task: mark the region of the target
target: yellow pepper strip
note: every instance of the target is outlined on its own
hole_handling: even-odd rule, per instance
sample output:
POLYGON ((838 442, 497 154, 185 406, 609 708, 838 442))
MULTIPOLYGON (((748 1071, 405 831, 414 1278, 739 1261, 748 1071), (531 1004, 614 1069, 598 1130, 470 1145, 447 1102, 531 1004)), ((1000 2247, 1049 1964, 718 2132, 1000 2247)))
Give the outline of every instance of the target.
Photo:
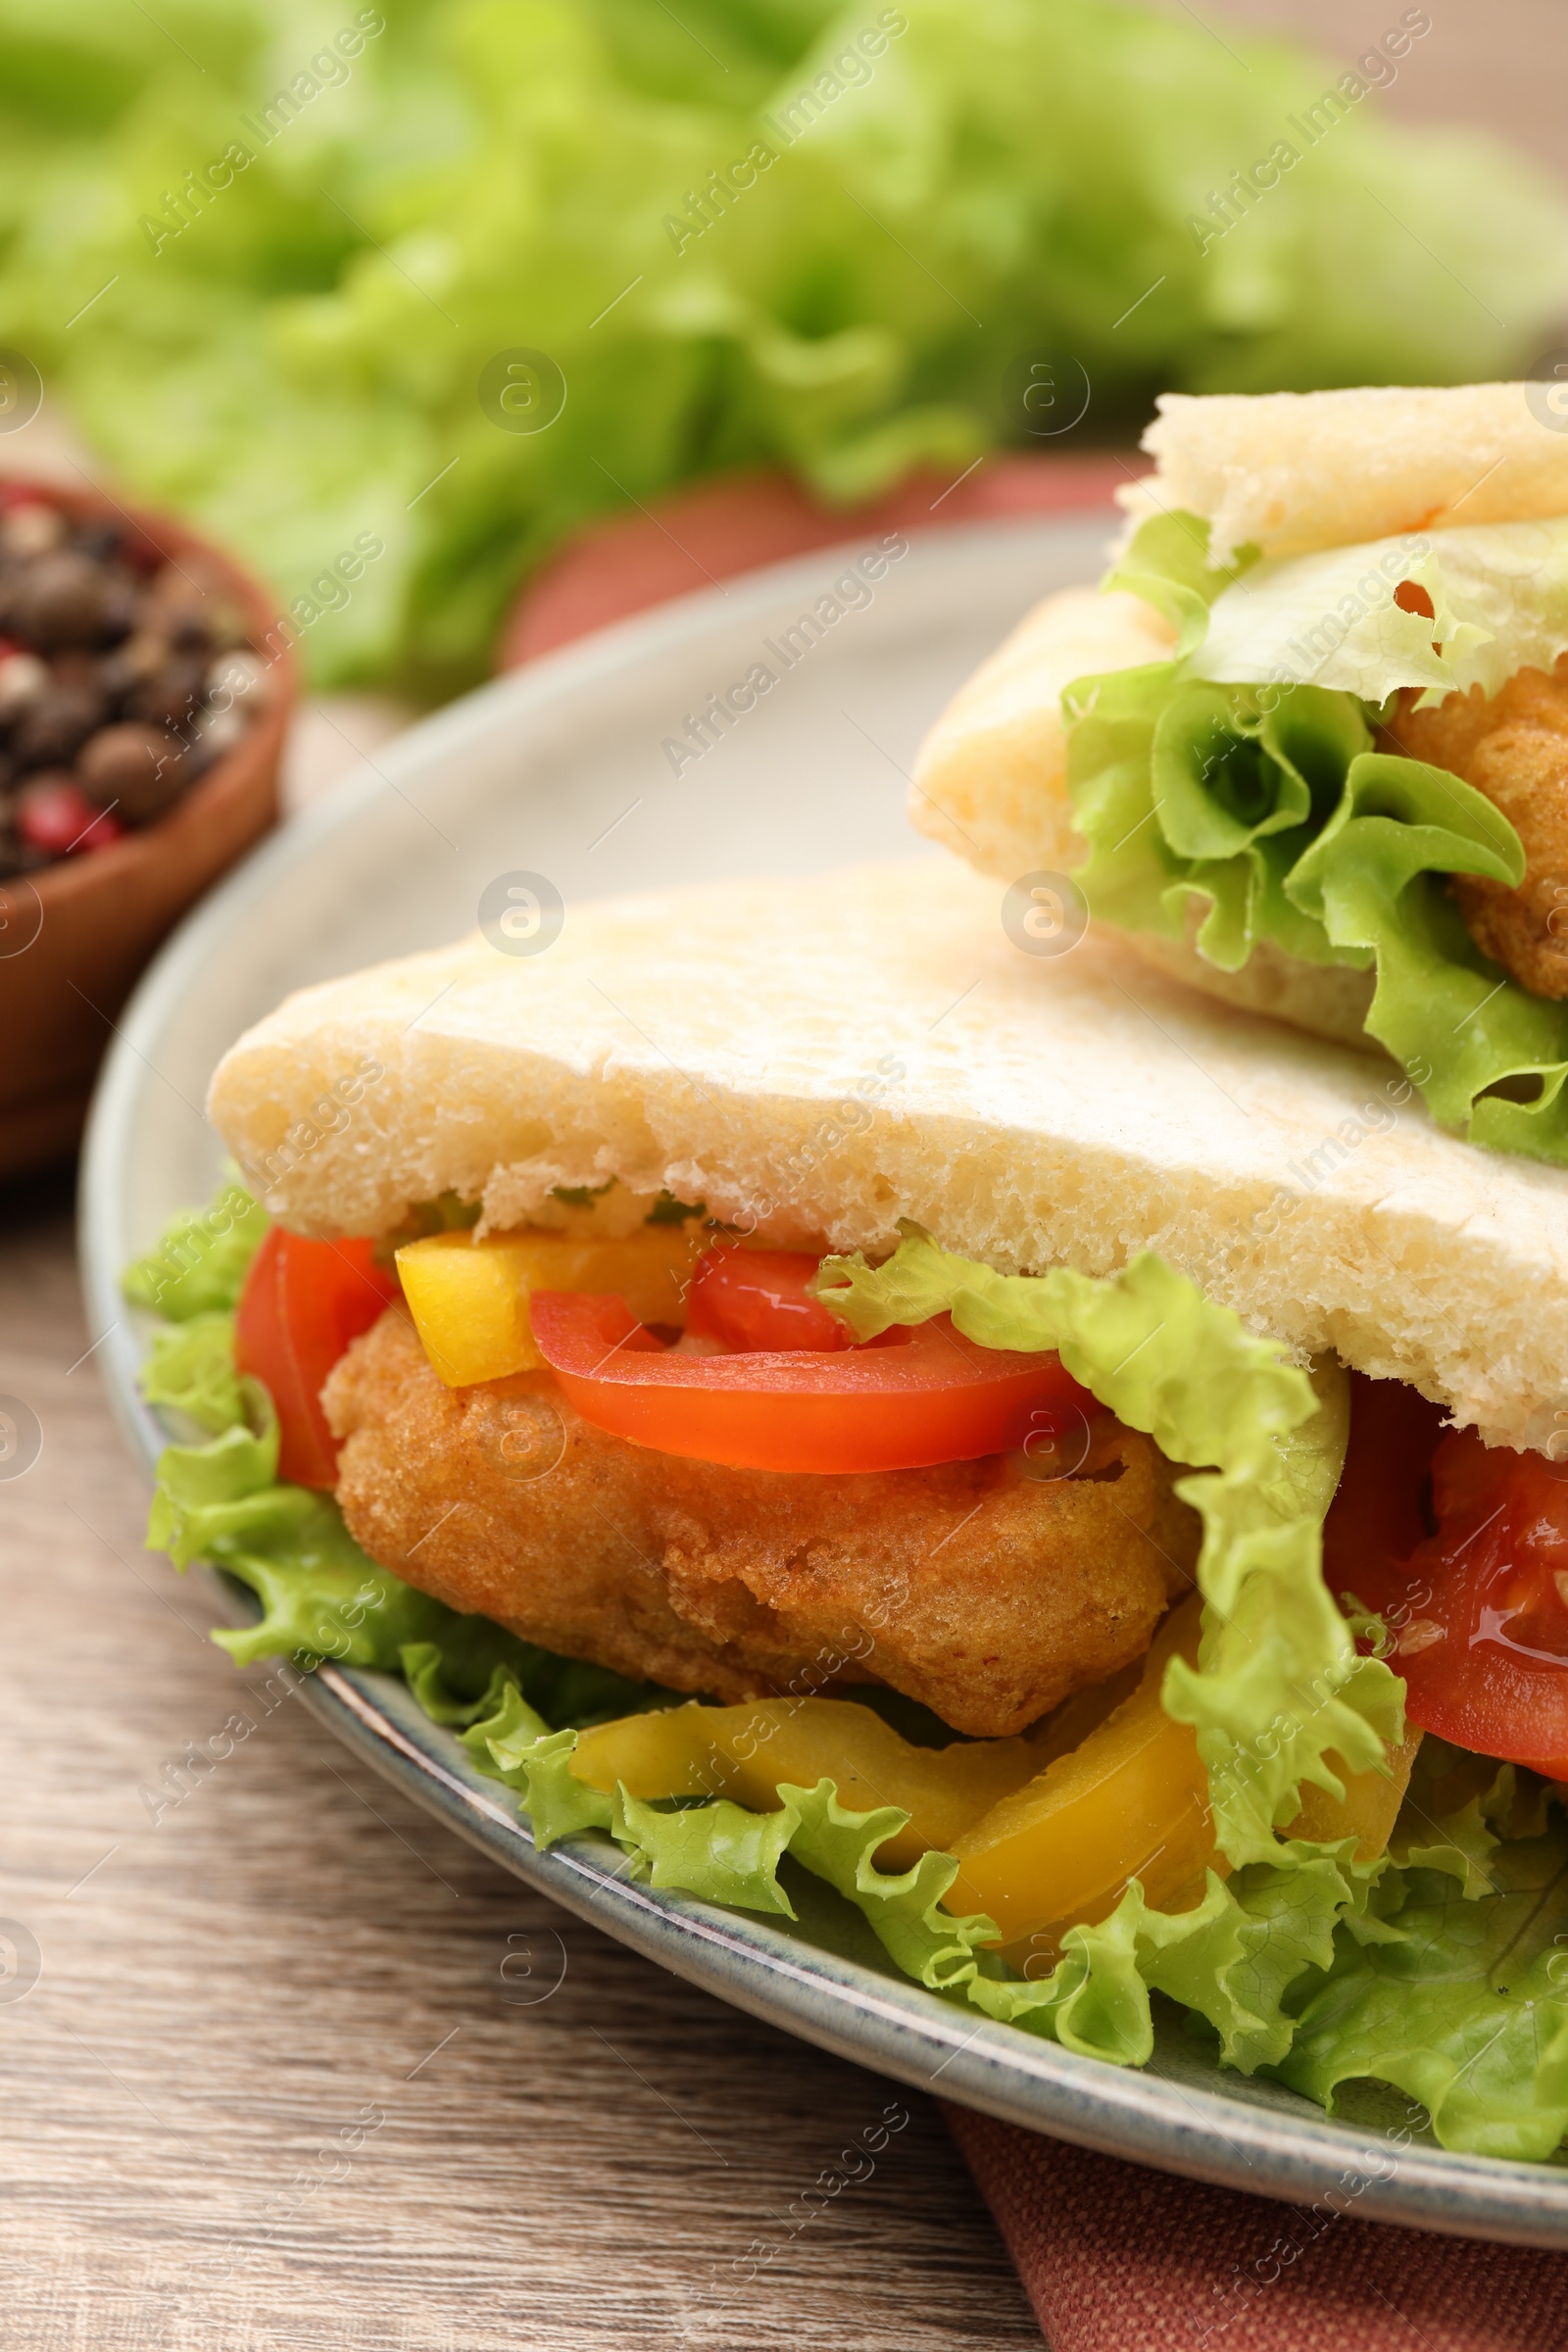
POLYGON ((700 1229, 657 1225, 616 1240, 578 1241, 533 1230, 491 1236, 476 1242, 467 1230, 431 1235, 398 1249, 395 1256, 403 1291, 430 1362, 446 1386, 462 1387, 542 1367, 527 1316, 527 1297, 537 1289, 621 1295, 638 1321, 684 1324, 685 1293, 692 1264, 707 1239, 700 1229))
POLYGON ((1373 1771, 1348 1776, 1341 1758, 1331 1750, 1324 1757, 1328 1766, 1344 1783, 1347 1794, 1342 1802, 1311 1784, 1303 1788, 1301 1810, 1283 1835, 1303 1839, 1331 1841, 1354 1833, 1358 1838, 1357 1858, 1367 1862, 1385 1851, 1406 1792, 1424 1733, 1409 1725, 1402 1744, 1387 1751, 1388 1775, 1373 1771))
POLYGON ((909 1868, 927 1849, 951 1850, 962 1832, 1039 1771, 1039 1749, 1024 1736, 928 1748, 912 1745, 869 1708, 848 1699, 783 1696, 719 1708, 693 1704, 600 1725, 581 1734, 569 1764, 573 1776, 608 1794, 621 1782, 633 1796, 723 1795, 762 1812, 778 1809, 777 1783, 813 1787, 824 1776, 836 1782, 841 1802, 858 1811, 892 1804, 909 1812, 908 1825, 877 1849, 879 1868, 909 1868))
MULTIPOLYGON (((946 1900, 950 1909, 984 1910, 998 1921, 1006 1956, 1019 1966, 1054 1961, 1067 1927, 1106 1917, 1135 1876, 1152 1907, 1178 1912, 1200 1900, 1208 1868, 1226 1877, 1231 1865, 1215 1847, 1206 1780, 1192 1727, 1171 1722, 1158 1703, 1164 1668, 1173 1652, 1196 1659, 1200 1606, 1196 1593, 1170 1614, 1147 1656, 1137 1688, 1088 1738, 963 1833, 954 1846, 961 1871, 946 1900)), ((1299 1813, 1283 1835, 1326 1841, 1356 1834, 1360 1860, 1383 1852, 1407 1787, 1420 1734, 1414 1731, 1387 1759, 1389 1771, 1347 1776, 1337 1757, 1327 1759, 1346 1784, 1343 1801, 1309 1785, 1299 1813)))
POLYGON ((962 1833, 951 1848, 960 1862, 959 1876, 945 1899, 950 1910, 987 1913, 998 1922, 1003 1945, 1050 1956, 1067 1926, 1108 1916, 1133 1876, 1141 1878, 1150 1905, 1161 1908, 1200 1878, 1205 1864, 1227 1868, 1215 1854, 1206 1782, 1192 1728, 1165 1717, 1158 1695, 1165 1665, 1175 1650, 1196 1661, 1201 1604, 1195 1593, 1170 1614, 1148 1654, 1136 1689, 1090 1736, 962 1833))
MULTIPOLYGON (((907 1868, 931 1847, 956 1854, 961 1869, 945 1901, 953 1912, 985 1912, 998 1922, 1004 1957, 1034 1976, 1055 1962, 1067 1927, 1105 1918, 1136 1876, 1152 1907, 1178 1912, 1200 1900, 1208 1868, 1226 1877, 1231 1865, 1215 1848, 1206 1779, 1192 1727, 1171 1721, 1158 1703, 1164 1668, 1174 1652, 1196 1660, 1201 1605, 1196 1592, 1171 1612, 1142 1663, 1096 1691, 1080 1693, 1029 1735, 924 1749, 907 1742, 869 1708, 848 1699, 777 1697, 720 1709, 694 1703, 604 1724, 581 1734, 569 1766, 576 1779, 609 1794, 619 1782, 637 1798, 726 1795, 758 1811, 777 1810, 776 1785, 835 1780, 842 1802, 858 1811, 890 1804, 909 1812, 908 1824, 877 1851, 880 1868, 907 1868)), ((1355 1833, 1363 1861, 1385 1849, 1421 1737, 1414 1731, 1389 1757, 1389 1772, 1347 1776, 1343 1802, 1311 1788, 1287 1835, 1328 1841, 1355 1833)))

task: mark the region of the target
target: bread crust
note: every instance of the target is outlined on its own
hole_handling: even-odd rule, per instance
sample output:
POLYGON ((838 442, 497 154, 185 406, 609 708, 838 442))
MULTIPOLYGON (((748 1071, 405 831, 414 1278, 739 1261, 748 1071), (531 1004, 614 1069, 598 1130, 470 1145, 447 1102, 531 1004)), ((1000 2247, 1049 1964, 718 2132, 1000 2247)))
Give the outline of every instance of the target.
POLYGON ((1269 941, 1256 942, 1246 964, 1234 973, 1213 965, 1200 954, 1191 935, 1200 924, 1203 906, 1190 902, 1189 937, 1175 941, 1152 934, 1123 934, 1140 960, 1226 1004, 1282 1021, 1301 1031, 1368 1054, 1382 1056, 1382 1049, 1363 1033, 1375 987, 1375 973, 1314 964, 1291 956, 1269 941))
POLYGON ((1060 711, 1061 691, 1081 676, 1170 659, 1174 635, 1158 613, 1134 595, 1078 586, 1050 595, 1030 611, 1003 644, 966 682, 921 745, 906 808, 913 826, 982 870, 1008 880, 1040 868, 1069 871, 1084 858, 1085 844, 1075 828, 1066 787, 1066 732, 1060 711))
MULTIPOLYGON (((1141 446, 1157 461, 1152 485, 1160 509, 1184 509, 1209 520, 1212 557, 1226 563, 1250 543, 1269 557, 1295 555, 1444 526, 1528 520, 1568 514, 1568 439, 1537 413, 1543 387, 1518 381, 1443 387, 1371 387, 1257 395, 1162 395, 1141 446)), ((1148 490, 1136 483, 1118 498, 1134 514, 1152 511, 1148 490)))
POLYGON ((574 907, 549 954, 513 959, 478 940, 301 993, 231 1049, 213 1083, 213 1116, 275 1215, 303 1232, 379 1234, 445 1191, 483 1200, 496 1227, 528 1222, 557 1187, 604 1184, 675 1197, 781 1243, 887 1252, 910 1217, 950 1249, 1011 1273, 1064 1263, 1108 1276, 1146 1247, 1303 1356, 1330 1349, 1370 1376, 1405 1379, 1496 1443, 1545 1446, 1568 1421, 1568 1174, 1445 1136, 1389 1061, 1245 1015, 1159 975, 1096 924, 1064 953, 1036 955, 1004 926, 1003 887, 935 858, 798 881, 723 885, 574 907), (338 1075, 368 1065, 375 1072, 338 1118, 311 1123, 338 1075))

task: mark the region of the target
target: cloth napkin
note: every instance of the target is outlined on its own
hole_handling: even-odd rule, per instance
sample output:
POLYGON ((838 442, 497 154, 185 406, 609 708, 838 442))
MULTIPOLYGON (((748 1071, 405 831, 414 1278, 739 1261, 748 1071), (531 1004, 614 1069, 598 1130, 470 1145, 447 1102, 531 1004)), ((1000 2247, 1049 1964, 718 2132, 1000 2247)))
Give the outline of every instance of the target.
POLYGON ((1000 455, 953 480, 921 469, 873 505, 827 511, 784 474, 766 470, 725 477, 681 492, 651 511, 642 509, 589 527, 572 540, 534 576, 504 624, 495 663, 509 669, 647 607, 717 584, 741 572, 833 545, 872 540, 890 531, 919 530, 1033 514, 1110 507, 1113 489, 1149 470, 1148 461, 1097 451, 1080 456, 1000 455))
POLYGON ((1199 2184, 1081 2149, 945 2103, 946 2122, 998 2222, 1053 2352, 1561 2352, 1568 2344, 1568 2258, 1554 2253, 1446 2237, 1199 2184))
MULTIPOLYGON (((1568 2257, 1370 2224, 1347 2213, 1331 2221, 1265 2198, 1193 2183, 945 2105, 947 2123, 998 2223, 1053 2352, 1568 2352, 1568 2257)), ((920 473, 869 508, 829 513, 780 474, 760 473, 699 486, 648 511, 596 525, 566 546, 534 579, 509 617, 498 650, 498 667, 513 667, 640 610, 759 566, 859 538, 1012 515, 1107 507, 1113 487, 1145 469, 1137 461, 1102 454, 997 457, 952 484, 920 473)))

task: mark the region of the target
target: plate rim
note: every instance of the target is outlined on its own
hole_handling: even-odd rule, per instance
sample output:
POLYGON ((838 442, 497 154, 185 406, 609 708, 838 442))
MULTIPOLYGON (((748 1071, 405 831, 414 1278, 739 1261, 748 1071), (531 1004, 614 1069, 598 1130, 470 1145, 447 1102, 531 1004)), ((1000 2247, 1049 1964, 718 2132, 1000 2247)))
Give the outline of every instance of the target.
MULTIPOLYGON (((575 1838, 540 1853, 522 1817, 508 1814, 448 1733, 422 1719, 417 1740, 386 1704, 397 1679, 325 1663, 300 1681, 299 1695, 341 1740, 436 1817, 566 1910, 733 2005, 889 2078, 1020 2126, 1189 2179, 1308 2206, 1342 2183, 1353 2151, 1369 2161, 1352 2203, 1360 2216, 1449 2234, 1544 2247, 1568 2246, 1568 2177, 1554 2167, 1414 2145, 1395 2154, 1376 2128, 1291 2113, 1075 2053, 829 1951, 805 1966, 798 1946, 764 1920, 634 1883, 606 1864, 604 1841, 575 1838)), ((795 577, 814 578, 838 552, 830 546, 635 613, 494 679, 420 719, 259 846, 183 919, 147 969, 121 1017, 92 1101, 78 1184, 78 1246, 84 1300, 113 1412, 149 1482, 167 1434, 134 1388, 143 1329, 121 1299, 109 1211, 149 1058, 165 1016, 220 946, 230 918, 386 796, 430 771, 505 711, 520 722, 664 650, 684 649, 774 601, 795 577)), ((925 556, 966 556, 1002 537, 1034 536, 1045 551, 1105 528, 1109 511, 1087 509, 1060 515, 1004 517, 908 535, 925 556)))

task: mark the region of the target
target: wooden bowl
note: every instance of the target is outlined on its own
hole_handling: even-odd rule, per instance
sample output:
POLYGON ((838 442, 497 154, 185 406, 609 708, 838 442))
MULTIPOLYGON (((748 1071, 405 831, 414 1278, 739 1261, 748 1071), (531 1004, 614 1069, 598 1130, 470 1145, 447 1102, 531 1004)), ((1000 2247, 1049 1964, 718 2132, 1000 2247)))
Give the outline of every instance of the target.
MULTIPOLYGON (((184 910, 277 819, 280 751, 299 689, 292 648, 286 645, 269 668, 270 698, 233 749, 220 758, 161 819, 102 850, 62 859, 32 875, 0 880, 0 1174, 22 1173, 69 1154, 79 1138, 97 1067, 130 989, 154 951, 184 910)), ((38 494, 74 522, 101 521, 126 526, 164 558, 197 557, 244 614, 249 638, 258 647, 278 622, 276 603, 220 550, 170 517, 125 510, 102 494, 38 481, 38 494)))

